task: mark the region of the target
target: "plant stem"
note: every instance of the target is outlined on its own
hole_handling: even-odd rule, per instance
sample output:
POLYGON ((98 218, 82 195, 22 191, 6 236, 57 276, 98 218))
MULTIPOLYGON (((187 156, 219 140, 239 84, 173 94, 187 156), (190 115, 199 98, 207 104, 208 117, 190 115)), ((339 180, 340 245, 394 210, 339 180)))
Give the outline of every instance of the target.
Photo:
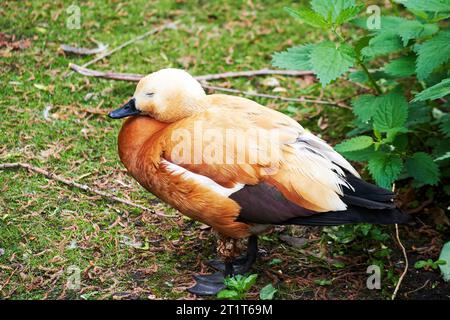
POLYGON ((382 90, 381 89, 376 82, 372 75, 367 68, 363 62, 359 59, 358 58, 358 63, 361 67, 367 76, 369 80, 369 81, 374 89, 376 90, 378 95, 382 94, 382 90))
MULTIPOLYGON (((372 75, 364 64, 358 56, 357 61, 357 63, 360 65, 367 76, 372 86, 376 91, 378 95, 382 94, 382 90, 381 89, 376 82, 372 75)), ((346 41, 344 37, 337 31, 336 27, 334 27, 333 26, 332 31, 341 41, 341 43, 345 43, 346 41)))

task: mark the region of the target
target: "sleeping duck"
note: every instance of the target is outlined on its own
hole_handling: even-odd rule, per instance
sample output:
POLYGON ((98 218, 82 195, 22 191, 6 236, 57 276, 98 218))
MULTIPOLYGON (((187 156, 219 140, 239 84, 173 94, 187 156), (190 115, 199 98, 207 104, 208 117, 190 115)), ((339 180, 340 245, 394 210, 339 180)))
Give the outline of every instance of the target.
POLYGON ((325 142, 305 129, 290 117, 245 98, 220 94, 207 95, 199 82, 186 72, 178 69, 162 69, 141 79, 132 98, 122 107, 109 113, 109 117, 116 119, 128 117, 121 128, 118 139, 119 157, 131 176, 150 192, 185 215, 210 226, 219 234, 218 250, 220 259, 212 262, 219 271, 213 274, 195 276, 196 284, 188 291, 200 295, 215 294, 224 288, 223 280, 225 276, 248 273, 257 256, 257 236, 275 225, 329 226, 364 222, 378 224, 404 223, 410 217, 397 209, 393 201, 394 193, 363 181, 353 166, 325 142), (240 251, 237 244, 239 239, 248 239, 247 255, 238 257, 240 251))

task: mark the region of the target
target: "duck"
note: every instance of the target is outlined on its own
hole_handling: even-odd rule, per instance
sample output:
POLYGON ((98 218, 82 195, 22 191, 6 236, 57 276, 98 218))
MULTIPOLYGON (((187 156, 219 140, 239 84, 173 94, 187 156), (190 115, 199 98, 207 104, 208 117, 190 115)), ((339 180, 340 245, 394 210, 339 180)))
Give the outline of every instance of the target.
POLYGON ((206 94, 200 83, 186 71, 180 69, 166 68, 149 74, 140 80, 131 99, 121 107, 107 114, 113 119, 125 119, 118 135, 118 155, 130 175, 144 188, 164 202, 190 218, 210 226, 218 236, 217 250, 219 258, 208 262, 218 271, 211 274, 194 274, 195 285, 187 290, 197 295, 214 295, 224 288, 224 277, 248 273, 258 256, 258 236, 267 232, 277 225, 328 226, 358 223, 389 224, 406 223, 411 217, 396 207, 393 192, 364 181, 352 165, 323 140, 301 126, 297 121, 282 113, 242 97, 222 94, 206 94), (247 241, 247 248, 242 248, 242 240, 247 241))

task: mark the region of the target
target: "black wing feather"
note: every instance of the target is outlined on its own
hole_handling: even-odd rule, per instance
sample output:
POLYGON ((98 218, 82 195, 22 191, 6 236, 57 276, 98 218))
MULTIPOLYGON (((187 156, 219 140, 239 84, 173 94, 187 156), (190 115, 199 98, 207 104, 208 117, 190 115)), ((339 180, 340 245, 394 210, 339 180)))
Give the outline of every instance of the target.
POLYGON ((344 188, 342 199, 347 205, 347 210, 343 211, 333 211, 321 213, 306 209, 290 201, 274 186, 267 183, 262 183, 252 186, 247 185, 239 191, 232 194, 230 198, 236 201, 241 207, 240 214, 238 220, 255 223, 270 224, 291 224, 325 226, 364 222, 378 224, 406 223, 410 220, 410 216, 397 209, 393 201, 394 193, 366 182, 348 173, 346 179, 354 189, 344 188))

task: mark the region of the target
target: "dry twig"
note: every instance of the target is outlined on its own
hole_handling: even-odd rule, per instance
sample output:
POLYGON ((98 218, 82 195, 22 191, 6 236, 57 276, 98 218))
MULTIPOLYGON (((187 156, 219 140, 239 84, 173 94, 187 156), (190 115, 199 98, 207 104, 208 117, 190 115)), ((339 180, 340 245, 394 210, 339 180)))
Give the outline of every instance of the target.
POLYGON ((107 72, 95 70, 87 68, 71 63, 70 62, 69 67, 69 68, 78 73, 86 76, 104 78, 114 80, 121 80, 125 81, 138 82, 143 76, 144 75, 138 74, 121 73, 111 72, 107 72))
POLYGON ((6 280, 2 285, 0 288, 0 291, 2 291, 9 283, 14 274, 17 272, 18 268, 16 268, 9 276, 6 280))
MULTIPOLYGON (((208 85, 203 83, 202 86, 207 89, 240 94, 251 96, 261 97, 271 99, 276 99, 286 101, 304 103, 311 103, 327 105, 332 105, 347 109, 352 109, 348 106, 341 102, 321 100, 316 100, 306 99, 302 97, 300 98, 292 98, 260 93, 250 92, 240 90, 208 85)), ((107 72, 90 69, 72 63, 68 66, 76 72, 86 76, 97 77, 115 80, 119 80, 137 82, 144 76, 140 74, 119 73, 106 71, 107 72)), ((231 77, 263 75, 274 74, 269 72, 275 72, 275 74, 292 75, 298 75, 313 74, 309 71, 292 71, 268 70, 264 69, 262 70, 224 73, 220 74, 212 74, 200 76, 195 76, 194 78, 199 81, 203 81, 215 79, 220 79, 226 77, 231 77)))
MULTIPOLYGON (((397 293, 406 274, 408 270, 409 266, 407 254, 406 250, 400 239, 399 232, 398 224, 395 224, 396 234, 396 238, 402 250, 404 258, 405 258, 405 267, 397 283, 394 291, 391 298, 393 301, 396 297, 397 293)), ((395 183, 392 188, 393 193, 395 190, 395 183)))
POLYGON ((125 199, 120 198, 116 196, 91 187, 87 185, 81 184, 60 176, 53 173, 49 171, 31 165, 27 163, 2 163, 0 166, 0 170, 22 168, 32 172, 37 173, 43 175, 49 179, 57 181, 66 185, 80 189, 86 192, 92 193, 100 196, 104 198, 143 210, 159 216, 166 217, 175 217, 177 216, 163 214, 151 209, 141 205, 125 199))
POLYGON ((60 44, 60 49, 65 52, 68 53, 80 55, 89 55, 98 54, 106 50, 107 46, 103 44, 99 43, 97 48, 92 48, 76 47, 64 44, 60 44))
POLYGON ((312 103, 317 104, 332 105, 347 109, 351 109, 350 107, 340 102, 321 100, 306 99, 302 97, 300 98, 293 98, 285 97, 274 95, 251 92, 234 89, 226 88, 215 86, 205 85, 203 84, 202 86, 207 89, 215 90, 220 91, 232 93, 243 94, 243 95, 260 97, 272 99, 276 99, 284 101, 296 102, 303 103, 312 103))
MULTIPOLYGON (((166 29, 173 29, 179 22, 177 21, 175 22, 171 22, 155 28, 145 33, 134 38, 129 40, 115 48, 104 53, 99 55, 99 56, 83 64, 82 67, 86 67, 95 63, 116 52, 131 44, 141 40, 149 36, 157 33, 162 31, 166 29)), ((68 76, 72 73, 70 73, 66 76, 68 76)))
POLYGON ((199 81, 205 81, 222 79, 226 78, 243 77, 248 77, 270 75, 297 76, 314 75, 313 71, 286 70, 279 70, 263 69, 258 70, 251 70, 245 71, 229 72, 214 74, 210 74, 194 77, 199 81))

